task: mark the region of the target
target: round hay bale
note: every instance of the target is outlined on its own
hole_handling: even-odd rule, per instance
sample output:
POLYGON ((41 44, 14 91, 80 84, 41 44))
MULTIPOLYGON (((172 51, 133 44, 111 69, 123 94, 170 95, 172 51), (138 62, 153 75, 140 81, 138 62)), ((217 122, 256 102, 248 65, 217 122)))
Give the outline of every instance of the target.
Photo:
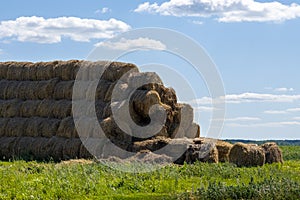
POLYGON ((38 105, 42 102, 38 100, 26 100, 28 101, 24 101, 21 103, 20 110, 20 117, 27 117, 27 118, 31 117, 38 116, 37 113, 37 111, 38 105))
POLYGON ((1 112, 4 118, 5 117, 9 118, 13 117, 17 117, 20 116, 20 109, 22 102, 21 100, 17 99, 12 99, 14 100, 9 100, 5 102, 4 102, 3 106, 3 110, 1 110, 1 112))
POLYGON ((265 163, 270 163, 268 164, 275 163, 283 163, 283 157, 282 152, 278 145, 277 144, 273 142, 269 142, 262 145, 260 146, 264 149, 265 155, 266 158, 265 163))
POLYGON ((66 81, 72 80, 76 79, 73 77, 76 76, 76 72, 78 71, 79 67, 79 62, 81 61, 75 60, 71 60, 69 61, 61 61, 56 64, 54 68, 54 70, 55 76, 60 78, 61 80, 66 81))
POLYGON ((32 153, 34 157, 34 159, 41 160, 49 160, 50 158, 50 156, 51 148, 47 145, 49 140, 48 138, 39 137, 35 137, 32 142, 32 144, 29 148, 32 153))
POLYGON ((51 79, 55 77, 54 70, 54 66, 59 62, 55 61, 53 62, 40 62, 35 64, 36 68, 36 76, 37 80, 47 80, 51 79))
POLYGON ((16 155, 15 150, 15 146, 17 139, 16 137, 0 137, 0 160, 6 160, 13 159, 15 156, 16 155))
POLYGON ((89 100, 93 100, 94 97, 96 100, 100 100, 104 101, 106 96, 106 95, 110 89, 114 89, 110 87, 115 84, 112 84, 114 83, 108 81, 102 80, 100 80, 98 84, 96 90, 96 94, 94 90, 93 92, 94 86, 91 84, 89 88, 89 89, 86 94, 86 98, 89 100))
MULTIPOLYGON (((113 82, 118 80, 127 72, 131 70, 138 71, 138 69, 136 66, 136 65, 128 63, 114 62, 113 62, 109 64, 109 65, 105 70, 102 75, 101 79, 106 80, 113 82)), ((108 63, 104 63, 103 67, 106 67, 104 66, 108 63)))
POLYGON ((24 65, 27 63, 21 62, 11 62, 9 66, 8 66, 6 79, 9 80, 18 80, 20 81, 24 79, 23 77, 24 73, 25 69, 24 71, 24 65))
POLYGON ((9 120, 9 118, 0 118, 0 137, 6 136, 6 127, 9 120))
MULTIPOLYGON (((23 81, 19 82, 17 89, 18 93, 17 91, 16 99, 17 98, 24 100, 27 99, 28 93, 27 95, 28 91, 27 90, 29 89, 28 85, 28 81, 23 81)), ((30 88, 31 90, 34 88, 30 88)))
POLYGON ((147 140, 134 142, 131 151, 134 152, 138 152, 144 150, 156 151, 162 148, 168 144, 169 144, 170 140, 170 138, 161 137, 157 137, 152 139, 147 140))
MULTIPOLYGON (((116 84, 116 82, 111 84, 110 85, 108 89, 108 91, 107 89, 105 95, 104 99, 104 102, 110 102, 111 100, 112 93, 116 84)), ((95 97, 97 98, 95 99, 100 99, 102 98, 101 91, 96 91, 96 95, 100 95, 95 97)))
POLYGON ((35 81, 39 80, 37 78, 37 65, 39 64, 35 63, 27 63, 24 67, 24 79, 30 81, 35 81))
POLYGON ((42 123, 44 120, 44 118, 36 117, 31 117, 33 118, 29 118, 27 122, 27 126, 25 128, 25 132, 24 136, 33 137, 39 137, 41 136, 41 132, 40 128, 42 123))
POLYGON ((87 150, 83 144, 82 143, 80 147, 79 158, 92 159, 94 156, 87 150))
POLYGON ((222 140, 218 140, 216 144, 216 145, 218 152, 218 156, 219 162, 229 162, 229 153, 233 145, 227 142, 221 141, 222 140))
POLYGON ((81 146, 81 140, 76 138, 72 138, 74 139, 67 139, 64 144, 63 151, 63 159, 66 160, 79 158, 79 154, 81 146))
POLYGON ((67 138, 73 138, 78 137, 78 133, 77 133, 73 118, 72 117, 68 117, 63 119, 62 119, 59 125, 59 126, 56 137, 57 136, 67 138))
POLYGON ((25 135, 25 131, 27 124, 28 119, 26 118, 21 118, 17 117, 15 118, 10 118, 10 119, 7 124, 6 129, 6 135, 12 137, 20 137, 24 135, 25 135))
MULTIPOLYGON (((101 119, 99 118, 105 119, 111 116, 112 116, 111 103, 109 102, 110 103, 106 103, 105 107, 96 107, 96 113, 98 118, 101 119), (100 115, 102 112, 102 116, 100 115)), ((98 105, 100 106, 104 106, 104 104, 102 105, 98 105)))
POLYGON ((18 158, 28 160, 34 160, 34 157, 32 151, 30 147, 32 144, 34 138, 30 137, 19 137, 17 142, 16 143, 15 148, 15 152, 18 158))
POLYGON ((43 100, 39 102, 41 103, 38 104, 36 112, 37 116, 44 117, 51 117, 53 114, 53 110, 55 101, 46 99, 43 100))
POLYGON ((53 98, 57 100, 63 99, 72 100, 72 96, 73 90, 74 81, 61 81, 57 83, 54 89, 53 98))
POLYGON ((239 143, 241 142, 234 144, 230 151, 229 156, 229 162, 236 164, 239 167, 243 166, 247 167, 256 166, 263 166, 265 162, 265 157, 264 150, 260 147, 256 145, 250 144, 239 143))
POLYGON ((60 124, 60 120, 58 119, 48 118, 44 118, 41 122, 39 128, 40 132, 42 137, 46 137, 49 138, 53 136, 58 132, 58 128, 60 124))
POLYGON ((6 91, 10 82, 11 81, 4 80, 0 80, 0 99, 6 99, 6 91))
POLYGON ((21 99, 32 100, 37 100, 38 98, 38 91, 39 93, 37 86, 37 81, 22 81, 18 86, 18 96, 21 97, 23 98, 21 99))
POLYGON ((9 62, 0 62, 0 79, 7 79, 7 73, 9 65, 9 62))
POLYGON ((63 148, 66 140, 65 138, 55 137, 51 137, 48 141, 48 147, 49 145, 51 147, 51 151, 50 155, 53 160, 55 161, 59 161, 63 160, 63 148))
POLYGON ((18 92, 18 85, 21 83, 18 81, 9 81, 9 83, 6 88, 5 92, 4 99, 12 99, 17 98, 18 92))
POLYGON ((55 90, 56 86, 58 83, 58 79, 56 78, 54 79, 53 79, 45 81, 38 81, 37 84, 36 88, 38 92, 37 93, 38 98, 42 100, 45 99, 52 99, 54 90, 55 90))
POLYGON ((61 100, 57 101, 53 101, 53 107, 52 112, 53 110, 51 117, 58 118, 60 119, 65 118, 72 115, 72 102, 68 100, 61 100))

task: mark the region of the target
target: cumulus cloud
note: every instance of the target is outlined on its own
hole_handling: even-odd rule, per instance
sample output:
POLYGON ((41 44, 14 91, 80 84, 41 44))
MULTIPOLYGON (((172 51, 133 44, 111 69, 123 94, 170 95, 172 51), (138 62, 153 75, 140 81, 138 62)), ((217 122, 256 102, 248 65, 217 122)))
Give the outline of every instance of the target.
POLYGON ((161 15, 183 17, 181 16, 202 17, 212 17, 216 19, 221 22, 268 22, 266 21, 279 22, 294 19, 300 17, 300 5, 296 3, 293 3, 289 5, 283 4, 277 1, 271 2, 260 2, 252 0, 219 0, 215 1, 209 0, 171 0, 165 2, 160 5, 156 3, 150 4, 149 2, 145 2, 139 5, 134 11, 136 12, 140 12, 157 13, 161 15))
POLYGON ((295 117, 292 119, 299 121, 300 121, 300 117, 295 117))
POLYGON ((275 88, 274 91, 279 92, 291 92, 295 90, 292 88, 287 88, 283 87, 281 88, 275 88))
POLYGON ((20 17, 14 20, 2 21, 0 23, 0 39, 11 39, 23 42, 48 43, 57 43, 61 42, 62 38, 65 37, 75 41, 88 42, 92 39, 98 39, 111 38, 117 33, 126 31, 130 29, 129 25, 121 21, 115 19, 103 20, 89 19, 85 19, 74 17, 66 17, 50 18, 46 19, 42 17, 30 16, 32 17, 20 17))
POLYGON ((95 44, 96 47, 104 47, 109 49, 118 50, 140 49, 149 50, 165 50, 167 46, 160 41, 148 38, 141 37, 136 39, 131 39, 121 38, 120 40, 116 41, 106 41, 95 44))
MULTIPOLYGON (((251 93, 243 93, 241 94, 231 94, 221 97, 221 99, 225 100, 226 103, 236 104, 245 103, 263 103, 267 102, 280 103, 291 103, 300 100, 300 95, 281 95, 271 94, 251 93)), ((204 104, 203 105, 212 103, 212 98, 208 97, 202 97, 202 98, 194 100, 190 103, 204 104)))

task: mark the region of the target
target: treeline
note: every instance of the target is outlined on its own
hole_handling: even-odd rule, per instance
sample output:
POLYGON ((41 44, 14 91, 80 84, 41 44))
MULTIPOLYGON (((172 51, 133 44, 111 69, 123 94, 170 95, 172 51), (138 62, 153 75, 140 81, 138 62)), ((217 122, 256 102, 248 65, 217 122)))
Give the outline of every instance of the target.
POLYGON ((300 146, 300 140, 258 140, 260 141, 252 140, 235 139, 226 139, 223 141, 226 141, 232 143, 242 142, 245 143, 254 143, 259 145, 263 144, 267 142, 274 142, 278 144, 276 145, 283 146, 300 146))

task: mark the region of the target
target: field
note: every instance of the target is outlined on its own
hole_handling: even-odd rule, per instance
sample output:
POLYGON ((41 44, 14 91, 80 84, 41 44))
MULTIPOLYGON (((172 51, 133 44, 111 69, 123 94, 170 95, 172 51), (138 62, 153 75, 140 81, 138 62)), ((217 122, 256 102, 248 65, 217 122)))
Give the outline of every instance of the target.
POLYGON ((171 165, 149 173, 124 173, 96 163, 95 162, 77 163, 68 162, 60 163, 49 162, 45 163, 32 161, 30 162, 22 161, 0 162, 0 199, 300 199, 300 146, 281 146, 284 153, 285 161, 283 165, 279 164, 266 165, 262 167, 240 168, 228 163, 218 164, 197 163, 194 165, 182 165, 184 166, 171 165))

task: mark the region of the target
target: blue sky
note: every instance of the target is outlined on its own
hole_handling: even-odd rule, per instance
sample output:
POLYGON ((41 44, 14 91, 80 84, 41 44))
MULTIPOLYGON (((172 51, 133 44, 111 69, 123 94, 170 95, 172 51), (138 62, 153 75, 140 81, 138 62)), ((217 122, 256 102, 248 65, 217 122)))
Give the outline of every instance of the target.
MULTIPOLYGON (((157 27, 166 28, 178 31, 192 38, 205 49, 217 66, 224 82, 227 103, 225 124, 221 138, 269 139, 300 139, 300 86, 299 82, 300 70, 300 1, 291 1, 218 0, 213 1, 205 0, 185 0, 133 1, 99 0, 75 1, 65 0, 41 1, 33 0, 23 1, 11 0, 2 2, 0 8, 0 61, 14 60, 19 61, 35 61, 81 59, 86 59, 90 52, 95 48, 95 44, 100 43, 111 37, 120 33, 138 28, 151 27, 157 27)), ((199 122, 201 126, 202 135, 205 136, 211 116, 211 106, 207 101, 209 94, 203 80, 195 81, 191 78, 191 84, 200 91, 196 96, 198 104, 193 104, 199 122)), ((162 64, 185 66, 185 63, 165 54, 156 55, 157 60, 166 60, 162 64)), ((140 65, 148 60, 133 54, 122 59, 140 65)), ((179 84, 175 89, 181 101, 195 102, 192 99, 185 99, 184 90, 179 84)), ((168 85, 174 85, 170 76, 164 76, 163 80, 168 85)), ((186 76, 193 76, 187 72, 186 76)))

